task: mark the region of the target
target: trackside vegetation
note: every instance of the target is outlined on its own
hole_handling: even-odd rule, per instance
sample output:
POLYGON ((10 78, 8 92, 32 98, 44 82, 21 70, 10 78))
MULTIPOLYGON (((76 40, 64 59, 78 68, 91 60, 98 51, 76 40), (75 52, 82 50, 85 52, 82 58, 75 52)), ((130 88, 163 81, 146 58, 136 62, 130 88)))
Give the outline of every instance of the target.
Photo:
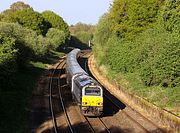
POLYGON ((46 64, 47 64, 54 60, 54 57, 58 58, 57 57, 54 51, 57 51, 61 45, 65 44, 69 38, 70 34, 67 23, 59 16, 54 13, 50 11, 45 11, 50 13, 47 18, 44 14, 33 10, 33 8, 26 4, 22 2, 17 2, 12 4, 10 8, 0 13, 0 108, 1 106, 0 113, 1 118, 0 125, 0 132, 7 133, 11 132, 18 133, 23 133, 27 131, 28 125, 28 101, 31 95, 34 88, 35 88, 35 84, 42 71, 46 69, 46 64), (54 22, 53 16, 56 16, 56 20, 59 20, 54 22))
POLYGON ((132 94, 138 95, 165 109, 166 109, 180 115, 180 66, 180 0, 174 0, 171 1, 167 0, 114 0, 110 8, 109 12, 105 13, 100 19, 95 31, 94 42, 95 44, 93 48, 94 54, 97 61, 97 65, 101 68, 107 77, 116 81, 127 91, 132 94))
POLYGON ((72 36, 78 38, 82 43, 87 44, 88 44, 90 40, 91 42, 94 36, 95 28, 95 26, 89 24, 85 24, 80 22, 74 25, 71 25, 70 27, 70 31, 72 36))

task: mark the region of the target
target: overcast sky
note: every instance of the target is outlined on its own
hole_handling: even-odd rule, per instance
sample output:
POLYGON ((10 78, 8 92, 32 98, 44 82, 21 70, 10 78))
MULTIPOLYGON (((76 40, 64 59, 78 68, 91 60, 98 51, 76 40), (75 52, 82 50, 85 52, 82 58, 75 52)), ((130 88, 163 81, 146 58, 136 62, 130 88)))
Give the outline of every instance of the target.
MULTIPOLYGON (((89 24, 96 24, 98 21, 100 16, 102 15, 109 10, 110 2, 111 4, 113 0, 20 0, 22 1, 25 3, 30 5, 35 10, 41 12, 46 10, 50 10, 60 15, 69 25, 79 23, 77 22, 81 22, 89 24)), ((19 0, 0 0, 0 12, 4 11, 4 10, 9 8, 12 3, 19 1, 19 0)))

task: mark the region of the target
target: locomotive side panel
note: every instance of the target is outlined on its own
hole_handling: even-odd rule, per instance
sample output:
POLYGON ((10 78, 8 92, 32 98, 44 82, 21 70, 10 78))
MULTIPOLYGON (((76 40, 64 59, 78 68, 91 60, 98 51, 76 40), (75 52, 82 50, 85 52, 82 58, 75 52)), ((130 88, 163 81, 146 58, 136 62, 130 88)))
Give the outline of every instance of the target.
POLYGON ((78 105, 81 105, 81 96, 82 98, 81 88, 78 87, 76 83, 73 82, 73 88, 74 86, 72 93, 72 94, 78 105))

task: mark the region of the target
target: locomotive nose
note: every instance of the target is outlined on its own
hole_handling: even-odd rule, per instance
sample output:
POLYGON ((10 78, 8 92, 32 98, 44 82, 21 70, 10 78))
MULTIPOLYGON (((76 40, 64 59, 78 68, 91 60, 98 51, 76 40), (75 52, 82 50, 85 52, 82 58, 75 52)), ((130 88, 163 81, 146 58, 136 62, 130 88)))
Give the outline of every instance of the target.
POLYGON ((85 98, 85 95, 82 99, 82 106, 102 106, 103 104, 103 99, 100 97, 96 97, 88 96, 90 97, 86 96, 85 98))

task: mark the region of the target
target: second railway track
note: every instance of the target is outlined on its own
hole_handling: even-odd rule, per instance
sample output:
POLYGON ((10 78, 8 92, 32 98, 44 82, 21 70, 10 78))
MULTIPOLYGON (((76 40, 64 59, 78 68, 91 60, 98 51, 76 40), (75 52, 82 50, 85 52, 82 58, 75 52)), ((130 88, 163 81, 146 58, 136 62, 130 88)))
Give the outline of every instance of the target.
POLYGON ((62 83, 60 83, 65 81, 60 81, 60 78, 63 73, 62 74, 65 64, 65 58, 63 58, 54 69, 51 76, 49 87, 49 99, 50 109, 52 120, 53 125, 54 129, 53 128, 54 133, 66 132, 73 133, 72 125, 71 124, 68 117, 62 96, 61 91, 61 87, 62 83))

